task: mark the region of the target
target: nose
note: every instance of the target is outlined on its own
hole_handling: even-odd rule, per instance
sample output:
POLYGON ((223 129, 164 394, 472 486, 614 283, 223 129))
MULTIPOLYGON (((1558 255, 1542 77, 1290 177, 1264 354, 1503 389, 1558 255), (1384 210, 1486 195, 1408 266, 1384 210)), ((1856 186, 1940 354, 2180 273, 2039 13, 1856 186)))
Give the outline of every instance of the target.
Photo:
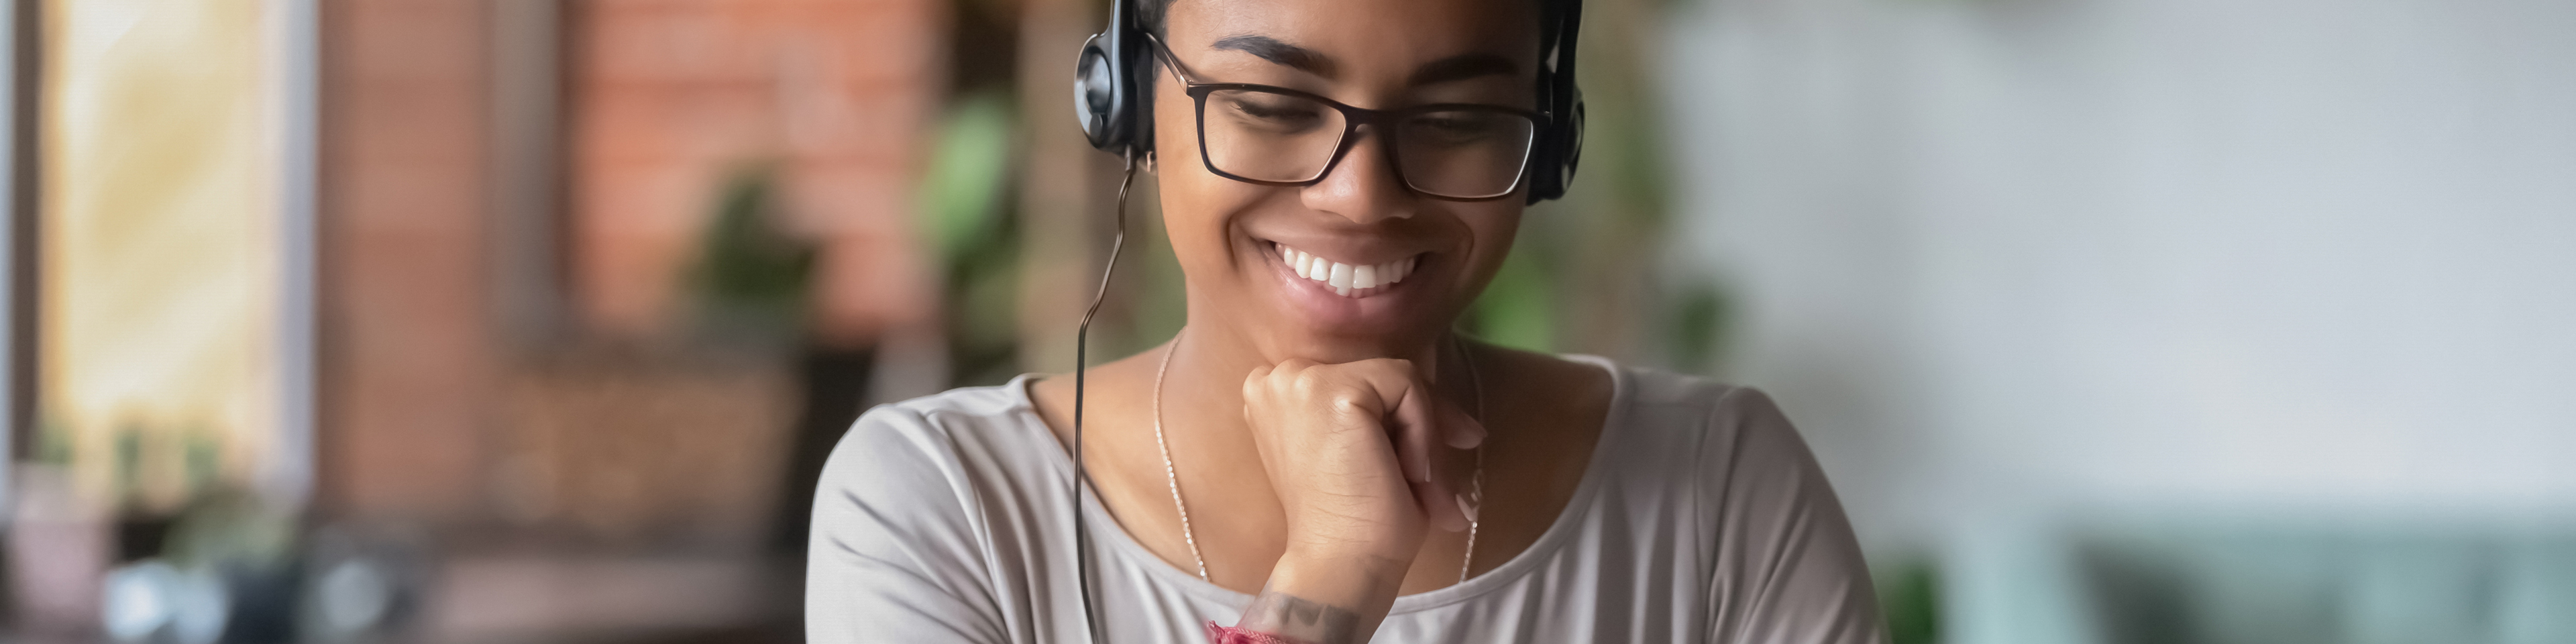
POLYGON ((1300 194, 1303 204, 1315 210, 1334 213, 1359 224, 1370 224, 1390 218, 1404 218, 1414 215, 1415 200, 1390 163, 1385 147, 1385 137, 1379 134, 1374 126, 1362 126, 1353 135, 1360 137, 1322 180, 1303 189, 1300 194))

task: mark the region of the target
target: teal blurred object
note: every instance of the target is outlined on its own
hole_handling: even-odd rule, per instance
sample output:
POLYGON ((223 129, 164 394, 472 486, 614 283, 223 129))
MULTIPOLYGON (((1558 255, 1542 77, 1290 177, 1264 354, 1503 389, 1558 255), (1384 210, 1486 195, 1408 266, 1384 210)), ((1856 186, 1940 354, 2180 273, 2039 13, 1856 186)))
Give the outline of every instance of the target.
POLYGON ((2092 527, 1984 541, 1957 562, 1973 570, 1957 588, 1951 641, 2000 643, 2215 644, 2561 644, 2576 642, 2576 532, 2536 533, 2521 529, 2344 528, 2168 527, 2092 527))

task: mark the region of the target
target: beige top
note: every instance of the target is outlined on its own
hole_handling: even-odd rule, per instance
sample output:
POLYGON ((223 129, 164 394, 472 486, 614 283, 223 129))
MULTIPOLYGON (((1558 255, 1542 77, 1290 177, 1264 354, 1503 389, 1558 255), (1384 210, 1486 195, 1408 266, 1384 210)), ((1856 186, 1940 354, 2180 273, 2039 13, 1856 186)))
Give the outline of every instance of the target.
MULTIPOLYGON (((1381 643, 1626 642, 1865 643, 1885 641, 1869 579, 1846 517, 1804 443, 1770 399, 1757 390, 1573 356, 1612 371, 1615 395, 1589 467, 1564 511, 1533 545, 1503 564, 1457 585, 1397 598, 1372 641, 1381 643)), ((1023 376, 1004 386, 961 389, 873 409, 859 419, 832 454, 817 490, 806 599, 808 638, 818 644, 871 642, 1086 643, 1073 554, 1069 456, 1035 412, 1023 376)), ((1094 599, 1107 641, 1122 644, 1200 644, 1204 620, 1232 625, 1252 597, 1211 584, 1154 556, 1126 534, 1086 487, 1082 502, 1094 565, 1094 599)))

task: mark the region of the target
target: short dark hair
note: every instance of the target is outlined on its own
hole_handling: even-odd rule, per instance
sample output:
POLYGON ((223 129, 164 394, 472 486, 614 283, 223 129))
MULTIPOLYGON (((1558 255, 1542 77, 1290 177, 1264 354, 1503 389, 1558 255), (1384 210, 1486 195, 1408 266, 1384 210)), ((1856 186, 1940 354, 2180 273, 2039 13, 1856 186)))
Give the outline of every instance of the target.
MULTIPOLYGON (((1166 23, 1169 6, 1177 0, 1132 0, 1135 4, 1137 19, 1147 32, 1159 38, 1168 37, 1166 30, 1166 23)), ((1562 6, 1563 0, 1532 0, 1538 9, 1543 31, 1548 17, 1562 6)), ((1116 1, 1132 1, 1130 0, 1112 0, 1116 1)))

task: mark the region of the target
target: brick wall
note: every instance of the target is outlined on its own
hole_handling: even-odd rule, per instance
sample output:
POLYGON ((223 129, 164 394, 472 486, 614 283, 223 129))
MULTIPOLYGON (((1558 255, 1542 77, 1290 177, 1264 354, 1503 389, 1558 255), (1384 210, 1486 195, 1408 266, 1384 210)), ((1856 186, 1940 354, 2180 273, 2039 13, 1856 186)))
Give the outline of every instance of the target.
POLYGON ((321 406, 318 433, 321 504, 343 513, 445 520, 473 512, 496 375, 485 288, 487 71, 484 54, 487 21, 483 3, 451 0, 336 0, 323 3, 321 171, 321 406))
MULTIPOLYGON (((928 0, 559 0, 563 9, 563 263, 575 337, 668 340, 681 305, 677 279, 698 246, 696 238, 727 176, 752 163, 774 164, 793 227, 824 245, 818 272, 818 329, 847 344, 864 345, 886 328, 925 323, 935 310, 921 246, 914 242, 908 202, 932 112, 942 94, 946 5, 928 0)), ((495 517, 496 484, 529 467, 510 461, 569 426, 623 432, 615 423, 562 416, 582 406, 528 399, 546 380, 549 347, 504 343, 495 311, 498 255, 508 228, 495 224, 494 154, 518 147, 494 145, 495 3, 520 0, 326 0, 323 5, 322 172, 323 317, 320 504, 333 514, 449 524, 495 517)), ((586 480, 584 471, 536 468, 560 479, 586 480)))
POLYGON ((944 5, 926 0, 588 0, 575 4, 572 85, 572 191, 573 279, 582 315, 594 328, 614 335, 652 337, 669 333, 681 302, 674 278, 691 261, 696 236, 729 174, 756 163, 776 163, 792 225, 826 244, 818 275, 818 321, 825 334, 862 345, 888 327, 923 322, 933 309, 925 262, 910 225, 909 199, 931 112, 941 94, 944 5))

